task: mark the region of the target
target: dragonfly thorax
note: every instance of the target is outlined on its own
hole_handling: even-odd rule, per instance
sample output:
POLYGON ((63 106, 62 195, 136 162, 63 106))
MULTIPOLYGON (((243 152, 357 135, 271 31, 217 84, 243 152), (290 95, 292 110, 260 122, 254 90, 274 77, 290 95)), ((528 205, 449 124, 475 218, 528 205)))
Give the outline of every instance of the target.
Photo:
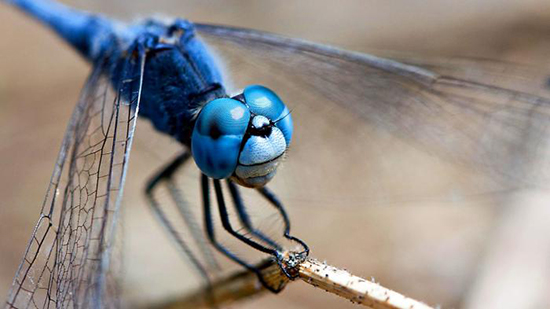
POLYGON ((139 30, 149 43, 147 47, 145 67, 145 73, 143 78, 142 95, 140 106, 140 115, 151 120, 156 129, 172 136, 190 148, 190 141, 195 119, 198 112, 206 103, 215 99, 227 96, 224 89, 220 70, 213 58, 201 40, 196 36, 193 24, 185 20, 178 19, 169 27, 156 20, 149 20, 135 27, 145 27, 147 31, 139 30))

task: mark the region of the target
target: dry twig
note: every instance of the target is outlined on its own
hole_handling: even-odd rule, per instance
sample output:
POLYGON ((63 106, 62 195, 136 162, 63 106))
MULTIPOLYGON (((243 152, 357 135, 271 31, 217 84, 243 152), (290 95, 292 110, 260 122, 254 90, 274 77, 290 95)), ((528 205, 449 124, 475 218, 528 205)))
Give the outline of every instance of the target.
MULTIPOLYGON (((432 307, 388 289, 378 284, 353 275, 344 270, 333 267, 308 257, 304 262, 300 263, 297 267, 298 276, 306 283, 342 297, 357 304, 376 309, 428 309, 432 307)), ((154 308, 209 308, 214 303, 218 306, 225 305, 257 295, 266 291, 252 272, 243 271, 213 283, 212 289, 203 289, 186 297, 168 302, 154 308)), ((266 281, 269 285, 282 288, 291 281, 285 276, 275 262, 269 260, 263 262, 260 267, 266 281)))

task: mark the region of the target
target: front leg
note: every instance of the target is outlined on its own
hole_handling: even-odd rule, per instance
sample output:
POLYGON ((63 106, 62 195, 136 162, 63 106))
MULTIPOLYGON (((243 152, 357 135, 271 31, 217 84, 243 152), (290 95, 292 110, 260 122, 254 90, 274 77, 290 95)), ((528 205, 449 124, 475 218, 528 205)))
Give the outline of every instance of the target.
MULTIPOLYGON (((213 246, 220 252, 230 259, 256 274, 258 277, 261 284, 268 290, 274 293, 278 293, 283 289, 284 285, 281 281, 281 286, 275 287, 270 286, 262 276, 260 268, 246 262, 217 241, 215 234, 211 211, 209 178, 204 173, 201 177, 201 181, 203 202, 205 225, 207 235, 213 246)), ((224 229, 233 236, 246 243, 256 249, 274 256, 278 256, 278 251, 274 249, 270 249, 259 244, 251 240, 240 234, 232 228, 225 204, 219 180, 214 180, 215 191, 217 199, 220 215, 224 229)))
MULTIPOLYGON (((284 223, 284 237, 292 241, 298 242, 302 246, 303 250, 302 251, 292 255, 292 263, 291 268, 305 260, 309 254, 309 248, 305 242, 298 238, 290 235, 290 221, 285 209, 281 202, 278 199, 267 187, 261 187, 256 190, 265 198, 276 208, 283 219, 284 223)), ((292 274, 288 271, 288 267, 282 264, 288 264, 289 259, 284 257, 279 253, 276 257, 277 262, 283 272, 289 279, 294 280, 298 275, 292 274)))
POLYGON ((253 226, 252 221, 251 221, 237 186, 231 180, 227 180, 227 184, 239 219, 243 227, 252 235, 257 238, 261 240, 278 251, 282 251, 282 247, 272 239, 253 226))

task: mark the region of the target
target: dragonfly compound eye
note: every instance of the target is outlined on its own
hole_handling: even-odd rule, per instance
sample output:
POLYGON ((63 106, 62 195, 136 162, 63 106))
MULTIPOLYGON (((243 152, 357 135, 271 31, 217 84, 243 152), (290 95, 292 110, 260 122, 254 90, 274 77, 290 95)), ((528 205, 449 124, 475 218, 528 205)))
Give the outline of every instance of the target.
POLYGON ((250 119, 250 112, 246 106, 239 101, 227 98, 220 98, 212 101, 205 105, 198 116, 192 135, 191 149, 194 160, 203 173, 212 178, 219 179, 227 178, 232 175, 236 168, 243 139, 247 130, 250 119))
POLYGON ((239 100, 226 98, 216 99, 206 104, 201 111, 196 121, 192 136, 191 149, 196 163, 203 173, 212 178, 221 179, 230 177, 241 185, 249 187, 261 187, 274 177, 278 165, 290 143, 293 131, 292 120, 288 109, 274 92, 262 86, 253 85, 246 88, 242 95, 238 96, 239 100))
POLYGON ((257 85, 252 85, 245 88, 243 95, 246 103, 249 107, 252 114, 263 116, 274 122, 276 126, 283 134, 288 147, 292 138, 293 128, 292 119, 289 110, 280 98, 271 90, 265 87, 257 85))

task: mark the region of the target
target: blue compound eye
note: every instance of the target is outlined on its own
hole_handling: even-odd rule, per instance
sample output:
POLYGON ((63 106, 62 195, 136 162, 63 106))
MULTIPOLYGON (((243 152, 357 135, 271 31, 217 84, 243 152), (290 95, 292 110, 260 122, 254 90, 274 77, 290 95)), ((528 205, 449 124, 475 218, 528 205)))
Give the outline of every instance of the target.
POLYGON ((231 176, 237 166, 241 144, 249 123, 250 117, 250 112, 246 106, 240 102, 236 100, 225 98, 220 98, 212 101, 205 105, 198 116, 192 135, 191 150, 196 163, 203 173, 212 178, 219 179, 227 178, 231 176))
POLYGON ((276 123, 276 125, 283 133, 287 146, 289 145, 292 137, 293 129, 292 119, 288 109, 281 99, 272 91, 265 87, 257 85, 253 85, 245 88, 243 93, 246 103, 249 107, 251 112, 257 115, 260 115, 265 117, 276 123))

